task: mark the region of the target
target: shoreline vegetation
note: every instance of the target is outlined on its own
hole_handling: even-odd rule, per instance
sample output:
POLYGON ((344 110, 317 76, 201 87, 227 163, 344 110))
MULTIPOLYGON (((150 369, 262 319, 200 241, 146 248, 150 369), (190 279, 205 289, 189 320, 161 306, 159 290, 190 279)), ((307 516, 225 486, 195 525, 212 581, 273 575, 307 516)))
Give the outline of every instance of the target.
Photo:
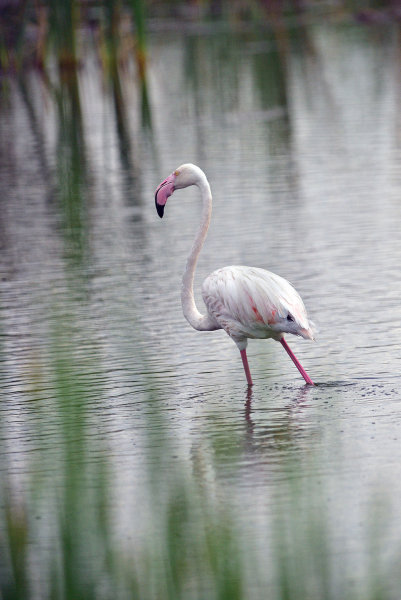
POLYGON ((90 35, 96 44, 100 63, 106 71, 115 63, 123 66, 131 55, 135 59, 139 83, 146 79, 148 54, 147 31, 170 31, 186 29, 192 32, 211 32, 231 29, 245 31, 250 28, 268 29, 274 33, 278 43, 283 44, 288 42, 288 30, 295 27, 303 27, 316 21, 359 23, 371 26, 387 26, 401 21, 401 9, 399 3, 393 0, 379 2, 354 0, 323 3, 318 1, 304 2, 300 0, 261 0, 232 2, 221 0, 212 0, 188 2, 148 2, 144 0, 105 0, 97 2, 81 0, 48 0, 43 2, 26 0, 0 0, 0 74, 18 72, 26 68, 33 67, 46 71, 49 57, 57 62, 59 69, 68 70, 79 68, 83 49, 82 38, 90 35))

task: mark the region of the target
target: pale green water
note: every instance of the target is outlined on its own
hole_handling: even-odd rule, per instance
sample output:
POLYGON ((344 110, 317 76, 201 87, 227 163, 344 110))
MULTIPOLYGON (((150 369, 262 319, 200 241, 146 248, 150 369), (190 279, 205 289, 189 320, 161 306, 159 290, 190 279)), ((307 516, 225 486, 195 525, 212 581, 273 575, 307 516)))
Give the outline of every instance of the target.
POLYGON ((79 597, 78 586, 97 587, 93 597, 184 598, 374 598, 375 586, 384 585, 381 598, 398 598, 401 523, 400 502, 401 449, 400 345, 401 173, 399 38, 396 31, 316 25, 308 30, 308 44, 297 45, 280 61, 263 34, 202 34, 175 31, 150 34, 149 92, 152 128, 141 125, 141 102, 133 70, 122 77, 123 102, 106 85, 89 44, 76 87, 56 80, 49 88, 34 71, 22 79, 4 79, 0 115, 1 365, 0 446, 2 534, 1 578, 3 598, 34 597, 79 597), (288 340, 318 386, 308 389, 280 346, 272 341, 250 341, 249 358, 255 385, 249 394, 236 347, 223 332, 193 332, 180 312, 180 279, 199 214, 195 191, 185 190, 170 198, 163 221, 156 216, 153 197, 156 185, 183 161, 199 164, 209 176, 215 200, 210 234, 199 261, 196 287, 211 270, 231 263, 265 267, 289 279, 298 288, 319 331, 316 343, 288 340), (11 596, 13 535, 5 522, 9 506, 15 523, 26 533, 25 552, 29 584, 20 595, 11 596), (284 595, 287 578, 292 588, 284 595))

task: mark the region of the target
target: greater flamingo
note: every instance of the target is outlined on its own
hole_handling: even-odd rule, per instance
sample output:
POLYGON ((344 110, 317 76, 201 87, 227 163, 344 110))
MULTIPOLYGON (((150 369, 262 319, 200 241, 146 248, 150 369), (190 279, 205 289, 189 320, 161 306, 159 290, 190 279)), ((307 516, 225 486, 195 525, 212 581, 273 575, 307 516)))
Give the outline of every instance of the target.
POLYGON ((305 380, 307 384, 314 385, 311 379, 295 356, 285 340, 283 334, 289 333, 313 340, 313 330, 301 298, 298 293, 287 280, 273 273, 260 268, 241 266, 229 266, 216 270, 205 279, 202 286, 202 296, 207 309, 207 315, 202 315, 195 305, 193 289, 194 274, 198 258, 207 234, 210 222, 212 209, 212 197, 209 183, 203 171, 194 164, 183 164, 164 180, 158 187, 155 194, 155 204, 159 217, 163 217, 166 202, 175 190, 195 185, 199 188, 203 204, 201 222, 188 258, 182 281, 181 301, 184 316, 193 328, 200 331, 208 331, 224 329, 238 346, 249 387, 253 384, 246 354, 247 338, 272 338, 280 342, 305 380))

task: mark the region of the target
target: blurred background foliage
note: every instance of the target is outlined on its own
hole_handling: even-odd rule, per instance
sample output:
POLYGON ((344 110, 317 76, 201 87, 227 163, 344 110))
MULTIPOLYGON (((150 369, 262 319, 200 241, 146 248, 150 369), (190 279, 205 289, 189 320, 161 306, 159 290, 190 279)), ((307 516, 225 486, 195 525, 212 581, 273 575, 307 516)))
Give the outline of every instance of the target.
POLYGON ((99 2, 88 0, 50 0, 46 3, 35 0, 0 0, 0 68, 2 72, 21 70, 30 65, 46 71, 49 59, 56 60, 60 69, 78 69, 84 47, 83 36, 90 34, 97 43, 99 59, 107 72, 113 71, 117 64, 122 66, 131 54, 135 57, 139 81, 145 79, 147 54, 146 31, 160 25, 160 20, 183 28, 187 24, 223 22, 229 28, 242 28, 248 26, 272 29, 282 45, 286 43, 288 29, 303 23, 315 20, 349 20, 369 24, 387 24, 401 19, 401 7, 398 0, 256 0, 232 2, 228 0, 193 0, 172 2, 136 0, 104 0, 99 2))

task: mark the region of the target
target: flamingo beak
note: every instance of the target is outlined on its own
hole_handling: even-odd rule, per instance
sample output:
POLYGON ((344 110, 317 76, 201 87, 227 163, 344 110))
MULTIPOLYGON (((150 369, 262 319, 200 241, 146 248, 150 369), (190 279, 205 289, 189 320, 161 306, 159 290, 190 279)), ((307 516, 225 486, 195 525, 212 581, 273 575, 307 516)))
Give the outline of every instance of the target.
POLYGON ((168 197, 172 195, 175 189, 174 184, 175 178, 175 174, 173 173, 159 185, 155 193, 155 204, 157 212, 160 218, 162 218, 164 214, 164 210, 168 197))
POLYGON ((308 339, 314 341, 315 341, 314 332, 311 328, 307 329, 300 329, 299 331, 299 335, 303 337, 304 339, 308 339))

